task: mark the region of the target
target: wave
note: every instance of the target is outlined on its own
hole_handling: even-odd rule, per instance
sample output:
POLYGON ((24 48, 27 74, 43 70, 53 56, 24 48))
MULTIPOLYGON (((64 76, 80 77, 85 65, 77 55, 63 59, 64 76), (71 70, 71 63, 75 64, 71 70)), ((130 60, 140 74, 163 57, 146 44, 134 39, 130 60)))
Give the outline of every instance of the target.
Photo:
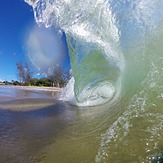
POLYGON ((105 115, 105 122, 102 116, 98 122, 102 124, 103 128, 100 145, 94 162, 149 162, 156 161, 155 156, 162 152, 163 136, 163 116, 163 87, 162 83, 163 75, 163 23, 162 0, 108 0, 89 0, 85 1, 81 0, 25 0, 33 7, 35 16, 37 23, 43 23, 48 27, 53 25, 57 26, 60 34, 63 30, 66 34, 73 76, 64 90, 61 99, 70 101, 73 104, 84 106, 89 106, 102 104, 108 102, 108 104, 104 105, 105 109, 101 109, 105 115), (111 116, 108 108, 115 111, 111 116), (117 113, 120 109, 122 114, 117 113))
POLYGON ((85 2, 65 1, 26 1, 33 6, 36 20, 39 23, 45 23, 47 27, 53 25, 57 25, 59 29, 63 30, 66 34, 69 52, 73 74, 75 80, 74 85, 74 92, 75 98, 77 103, 81 105, 95 105, 103 103, 111 100, 119 90, 121 75, 124 64, 123 55, 119 49, 119 33, 114 15, 111 10, 110 4, 107 1, 92 3, 92 1, 85 2), (98 16, 91 16, 96 15, 98 16))
MULTIPOLYGON (((158 0, 157 1, 129 0, 121 0, 117 1, 109 0, 98 0, 94 1, 90 0, 85 1, 81 0, 77 1, 73 0, 25 0, 33 7, 35 18, 37 23, 44 23, 48 27, 55 25, 61 34, 62 30, 65 32, 67 41, 74 81, 69 83, 74 84, 72 90, 71 90, 75 100, 78 105, 96 105, 108 102, 118 97, 124 89, 123 83, 127 83, 129 77, 124 76, 132 71, 128 69, 128 64, 133 64, 136 62, 131 59, 138 60, 139 56, 145 59, 144 55, 144 50, 149 38, 155 34, 162 17, 161 6, 162 2, 158 0)), ((143 64, 141 61, 140 67, 144 69, 143 64)), ((137 72, 137 77, 142 76, 137 72)), ((136 71, 138 71, 139 71, 139 66, 138 66, 136 71)))

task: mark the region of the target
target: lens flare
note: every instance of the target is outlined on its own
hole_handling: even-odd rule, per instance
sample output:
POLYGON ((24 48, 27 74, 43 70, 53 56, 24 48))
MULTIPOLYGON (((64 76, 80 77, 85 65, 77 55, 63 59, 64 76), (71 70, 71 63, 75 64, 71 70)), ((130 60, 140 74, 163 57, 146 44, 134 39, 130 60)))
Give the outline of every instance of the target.
POLYGON ((28 60, 29 58, 30 63, 32 63, 32 67, 39 73, 43 73, 49 75, 53 72, 55 67, 58 65, 62 65, 65 55, 65 46, 62 41, 61 35, 58 34, 55 29, 48 29, 44 27, 34 27, 27 33, 29 33, 27 39, 26 37, 27 56, 28 60))

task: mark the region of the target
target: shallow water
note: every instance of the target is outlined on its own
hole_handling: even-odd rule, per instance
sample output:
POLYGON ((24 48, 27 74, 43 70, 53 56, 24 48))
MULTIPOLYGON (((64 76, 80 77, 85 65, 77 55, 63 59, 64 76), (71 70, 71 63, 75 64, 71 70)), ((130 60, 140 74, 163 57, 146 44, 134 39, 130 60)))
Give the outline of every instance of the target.
POLYGON ((18 99, 22 98, 20 99, 27 98, 56 98, 56 91, 52 89, 41 88, 41 87, 39 88, 35 87, 37 88, 29 87, 24 87, 10 86, 0 85, 0 98, 1 98, 0 100, 2 100, 3 97, 4 101, 6 97, 6 99, 9 98, 18 99))
MULTIPOLYGON (((82 107, 72 106, 66 102, 54 100, 50 95, 41 97, 41 94, 46 94, 43 90, 38 97, 33 98, 31 92, 31 97, 18 98, 18 97, 9 94, 10 91, 5 90, 11 98, 0 101, 0 162, 17 163, 33 163, 37 162, 46 163, 72 163, 81 162, 85 163, 102 162, 123 162, 127 163, 134 162, 150 162, 153 158, 153 163, 157 156, 162 156, 163 146, 163 114, 162 105, 160 107, 153 107, 146 109, 141 108, 133 109, 134 104, 139 102, 141 105, 141 98, 139 101, 135 101, 134 96, 132 104, 128 104, 127 97, 123 97, 111 105, 106 104, 104 105, 93 107, 82 107)), ((3 90, 10 88, 3 88, 3 90)))
MULTIPOLYGON (((94 162, 95 158, 94 158, 97 153, 100 141, 101 131, 107 126, 104 126, 105 122, 100 120, 102 115, 104 119, 106 113, 101 112, 98 107, 90 108, 79 108, 75 106, 72 106, 67 103, 51 99, 51 96, 46 96, 32 98, 32 92, 31 92, 31 97, 18 98, 17 96, 13 96, 12 93, 17 91, 20 93, 18 89, 3 87, 4 92, 7 92, 7 96, 13 97, 0 101, 0 158, 0 162, 28 162, 26 163, 38 162, 94 162), (13 89, 10 91, 8 90, 13 89)), ((23 89, 21 90, 23 94, 24 95, 23 89)))

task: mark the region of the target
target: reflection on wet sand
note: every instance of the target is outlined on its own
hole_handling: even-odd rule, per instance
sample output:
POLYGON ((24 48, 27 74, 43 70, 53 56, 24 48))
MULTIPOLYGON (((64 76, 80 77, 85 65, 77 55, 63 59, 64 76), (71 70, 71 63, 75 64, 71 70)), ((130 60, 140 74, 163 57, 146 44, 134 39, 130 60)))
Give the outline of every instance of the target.
POLYGON ((47 87, 48 88, 44 87, 35 87, 19 86, 0 86, 0 101, 4 100, 7 101, 9 99, 15 99, 32 98, 48 98, 53 99, 51 98, 56 98, 57 94, 60 90, 59 88, 47 87))
POLYGON ((24 90, 19 88, 13 87, 1 86, 0 89, 0 162, 7 163, 26 163, 39 162, 44 160, 45 155, 42 152, 41 156, 37 156, 39 152, 52 142, 54 142, 56 138, 69 123, 71 121, 73 121, 72 113, 71 110, 67 110, 66 108, 69 108, 68 104, 59 102, 53 99, 57 93, 53 91, 42 91, 34 89, 32 90, 24 90))
MULTIPOLYGON (((68 106, 65 107, 67 104, 55 102, 53 105, 49 105, 49 106, 34 110, 30 110, 27 108, 32 106, 31 102, 27 100, 19 100, 15 101, 10 101, 7 107, 6 102, 4 106, 1 102, 0 107, 0 162, 9 163, 30 163, 43 161, 47 155, 41 152, 45 147, 55 141, 55 140, 66 126, 68 126, 73 119, 73 113, 71 110, 67 110, 68 106), (19 106, 24 110, 16 111, 14 106, 19 106), (1 107, 6 106, 5 110, 1 107), (41 153, 40 157, 37 155, 41 153), (9 109, 6 108, 9 106, 9 109)), ((48 104, 47 100, 43 99, 44 103, 48 104)), ((42 101, 41 99, 37 99, 36 102, 42 101)), ((52 104, 52 100, 51 103, 52 104)))

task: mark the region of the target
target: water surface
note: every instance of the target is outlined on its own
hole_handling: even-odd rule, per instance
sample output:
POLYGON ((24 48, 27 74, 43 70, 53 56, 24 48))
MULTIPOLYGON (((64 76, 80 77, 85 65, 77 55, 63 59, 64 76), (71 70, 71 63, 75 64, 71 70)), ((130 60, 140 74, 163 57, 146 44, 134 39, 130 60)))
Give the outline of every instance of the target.
MULTIPOLYGON (((161 156, 163 147, 163 123, 162 109, 153 106, 148 109, 133 109, 133 105, 138 102, 133 97, 133 102, 128 107, 127 96, 122 98, 117 102, 111 105, 106 104, 94 107, 81 107, 73 106, 65 102, 52 99, 50 95, 34 98, 32 96, 32 92, 30 92, 32 97, 14 98, 11 92, 10 98, 0 101, 0 162, 17 163, 21 162, 28 163, 40 162, 43 163, 52 163, 56 162, 67 163, 85 162, 83 163, 104 162, 149 162, 157 156, 161 156)), ((4 90, 10 88, 2 88, 4 90)))

